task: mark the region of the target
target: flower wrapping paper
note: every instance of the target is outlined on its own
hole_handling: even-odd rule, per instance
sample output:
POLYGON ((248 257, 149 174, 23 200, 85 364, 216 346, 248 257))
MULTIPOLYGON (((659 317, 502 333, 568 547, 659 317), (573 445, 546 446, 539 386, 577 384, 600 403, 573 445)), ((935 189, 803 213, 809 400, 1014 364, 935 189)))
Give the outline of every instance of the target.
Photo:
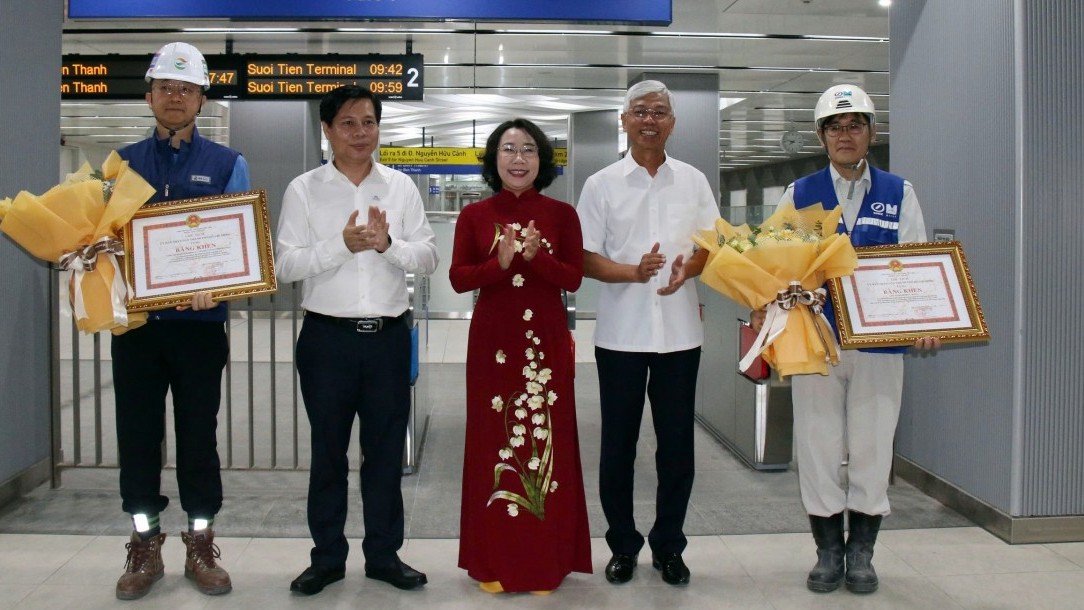
POLYGON ((822 288, 826 280, 852 274, 857 265, 857 256, 847 235, 835 233, 843 210, 839 206, 826 212, 819 203, 796 211, 791 203, 778 208, 773 215, 754 229, 746 225, 734 226, 722 219, 717 220, 715 231, 703 231, 692 237, 696 243, 710 252, 700 280, 708 286, 727 297, 753 310, 768 308, 765 322, 754 347, 780 377, 811 373, 828 374, 828 365, 838 363, 838 347, 832 330, 824 316, 803 305, 784 310, 777 301, 780 291, 787 291, 793 282, 800 283, 802 290, 812 293, 822 288))
POLYGON ((87 334, 108 330, 116 334, 145 323, 146 313, 127 313, 128 289, 117 256, 124 254, 118 235, 134 214, 154 193, 154 189, 113 151, 103 165, 98 178, 88 164, 40 196, 22 190, 15 198, 0 200, 0 229, 30 254, 42 260, 57 263, 69 272, 69 295, 77 327, 87 334))

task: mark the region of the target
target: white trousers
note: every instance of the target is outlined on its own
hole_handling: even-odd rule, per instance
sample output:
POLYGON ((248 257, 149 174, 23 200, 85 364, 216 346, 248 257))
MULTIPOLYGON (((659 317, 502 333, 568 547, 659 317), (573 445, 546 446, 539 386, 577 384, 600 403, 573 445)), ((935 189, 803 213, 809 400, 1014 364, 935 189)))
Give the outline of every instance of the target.
POLYGON ((871 515, 887 515, 890 511, 887 490, 894 451, 893 442, 901 404, 904 365, 902 354, 865 353, 854 350, 841 350, 840 363, 825 376, 813 374, 791 376, 794 420, 794 433, 802 501, 808 514, 825 517, 839 513, 847 509, 871 515), (845 459, 848 463, 845 475, 840 465, 845 459))

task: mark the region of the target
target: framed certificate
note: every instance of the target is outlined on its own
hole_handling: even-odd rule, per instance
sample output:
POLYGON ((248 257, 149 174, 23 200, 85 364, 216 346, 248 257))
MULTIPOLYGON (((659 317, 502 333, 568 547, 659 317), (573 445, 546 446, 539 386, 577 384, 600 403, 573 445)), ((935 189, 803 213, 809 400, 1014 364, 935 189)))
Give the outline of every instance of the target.
POLYGON ((275 292, 277 287, 265 194, 262 190, 218 196, 158 203, 140 208, 124 229, 125 277, 131 288, 127 310, 132 312, 165 308, 189 303, 193 293, 209 290, 216 301, 248 297, 275 292))
POLYGON ((832 303, 835 310, 842 349, 912 345, 921 336, 935 335, 946 343, 990 340, 989 333, 960 242, 950 241, 865 247, 856 247, 858 263, 853 275, 832 279, 829 283, 832 303))

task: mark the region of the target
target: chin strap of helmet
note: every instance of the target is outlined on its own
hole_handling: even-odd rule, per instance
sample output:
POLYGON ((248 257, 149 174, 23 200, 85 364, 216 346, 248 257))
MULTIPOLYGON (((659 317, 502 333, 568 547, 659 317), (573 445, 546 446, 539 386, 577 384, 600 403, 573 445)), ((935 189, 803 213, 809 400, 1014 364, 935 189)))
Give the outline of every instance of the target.
POLYGON ((168 135, 170 148, 171 147, 175 149, 180 149, 180 142, 175 139, 178 130, 172 129, 168 129, 168 135))
POLYGON ((849 168, 852 172, 852 176, 850 182, 847 199, 853 199, 855 186, 857 181, 862 174, 861 170, 866 162, 865 158, 861 158, 849 168))
MULTIPOLYGON (((168 128, 159 121, 156 121, 158 125, 167 130, 169 141, 169 146, 176 150, 180 150, 180 141, 177 137, 177 133, 187 128, 195 122, 195 117, 193 120, 178 128, 168 128)), ((169 198, 170 184, 167 182, 164 186, 164 197, 169 198)), ((198 111, 195 116, 198 117, 200 113, 198 111)))
POLYGON ((195 118, 199 116, 201 112, 197 111, 196 115, 192 120, 178 128, 168 128, 160 122, 157 124, 168 131, 168 135, 170 146, 175 149, 180 149, 180 141, 175 139, 178 132, 186 129, 195 123, 195 118))

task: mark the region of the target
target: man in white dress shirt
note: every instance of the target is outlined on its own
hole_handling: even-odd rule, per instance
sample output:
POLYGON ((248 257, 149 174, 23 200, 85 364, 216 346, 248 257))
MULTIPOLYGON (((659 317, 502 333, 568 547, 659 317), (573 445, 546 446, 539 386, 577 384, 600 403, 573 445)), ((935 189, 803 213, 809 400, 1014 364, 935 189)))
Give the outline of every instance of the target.
POLYGON ((434 235, 426 218, 423 202, 414 182, 407 176, 372 160, 379 143, 380 102, 365 87, 343 86, 325 95, 320 106, 321 125, 334 153, 331 162, 295 178, 285 191, 277 239, 277 274, 281 282, 303 281, 301 305, 306 311, 296 350, 296 362, 311 433, 312 456, 307 509, 309 528, 314 541, 309 567, 291 583, 291 591, 310 596, 344 577, 348 546, 344 530, 347 513, 348 451, 354 419, 360 419, 360 441, 363 460, 360 471, 364 532, 365 575, 407 590, 426 584, 426 576, 401 562, 396 554, 404 538, 404 513, 401 489, 402 461, 410 404, 411 337, 407 319, 408 299, 405 273, 430 274, 439 263, 434 235))
POLYGON ((600 498, 608 523, 606 538, 613 555, 604 572, 609 583, 621 584, 631 580, 645 538, 636 528, 633 512, 634 461, 646 394, 649 399, 658 448, 655 457, 658 481, 655 522, 648 535, 653 565, 669 585, 687 585, 690 575, 681 555, 687 543, 683 528, 694 477, 693 438, 695 389, 703 335, 694 281, 685 283, 702 271, 707 251, 695 252, 691 236, 699 230, 712 229, 720 212, 704 173, 667 155, 664 147, 676 121, 671 93, 662 82, 647 80, 633 85, 626 94, 621 120, 631 148, 624 158, 587 178, 578 205, 583 237, 585 276, 602 281, 594 341, 600 388, 602 427, 600 470, 600 498))

